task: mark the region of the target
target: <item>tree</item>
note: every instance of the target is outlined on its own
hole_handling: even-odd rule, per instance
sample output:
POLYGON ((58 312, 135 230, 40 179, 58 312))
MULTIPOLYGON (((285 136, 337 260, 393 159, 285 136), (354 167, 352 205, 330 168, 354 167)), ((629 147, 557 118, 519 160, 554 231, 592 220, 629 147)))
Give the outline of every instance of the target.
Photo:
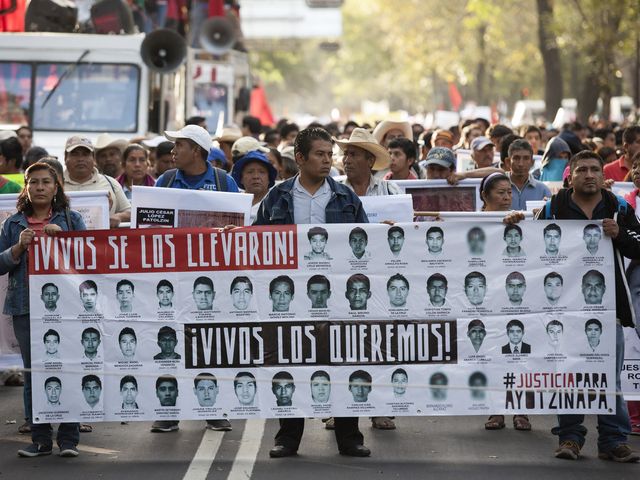
POLYGON ((545 74, 544 81, 545 100, 547 115, 548 116, 560 108, 563 95, 562 68, 559 51, 556 39, 552 30, 553 20, 553 7, 552 0, 537 0, 538 22, 538 30, 539 46, 543 61, 545 74))

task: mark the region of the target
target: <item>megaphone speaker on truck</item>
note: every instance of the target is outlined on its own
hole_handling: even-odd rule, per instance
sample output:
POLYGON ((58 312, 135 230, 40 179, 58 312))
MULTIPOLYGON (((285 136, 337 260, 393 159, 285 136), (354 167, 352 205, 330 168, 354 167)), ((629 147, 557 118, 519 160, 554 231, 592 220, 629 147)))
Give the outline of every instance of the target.
POLYGON ((223 55, 231 49, 237 41, 237 37, 234 26, 231 21, 224 17, 212 17, 204 22, 202 26, 201 33, 199 38, 201 46, 207 51, 215 55, 223 55))
POLYGON ((161 73, 168 73, 174 71, 185 61, 187 53, 187 47, 186 42, 182 36, 175 31, 170 29, 160 29, 148 34, 147 34, 141 45, 140 53, 143 61, 151 70, 161 73))

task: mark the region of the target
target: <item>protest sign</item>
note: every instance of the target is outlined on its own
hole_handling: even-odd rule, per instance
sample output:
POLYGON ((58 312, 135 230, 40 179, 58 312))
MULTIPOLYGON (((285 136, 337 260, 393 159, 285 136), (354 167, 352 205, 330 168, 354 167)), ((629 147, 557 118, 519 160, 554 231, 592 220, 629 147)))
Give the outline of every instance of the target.
POLYGON ((412 222, 414 215, 413 204, 411 195, 404 194, 402 195, 366 196, 360 197, 364 210, 367 214, 368 219, 370 223, 378 223, 383 221, 404 222, 412 222))
POLYGON ((414 211, 480 211, 482 206, 479 190, 481 179, 465 179, 454 185, 448 184, 446 180, 406 180, 394 181, 398 186, 403 189, 405 194, 411 194, 413 201, 413 205, 414 211))
POLYGON ((612 248, 606 236, 588 250, 582 235, 583 222, 523 222, 515 229, 494 221, 433 223, 254 227, 226 231, 198 229, 142 229, 119 232, 73 232, 54 239, 39 237, 30 252, 30 286, 32 293, 55 287, 60 298, 47 304, 35 293, 31 297, 34 421, 73 421, 286 417, 294 416, 469 415, 492 413, 605 413, 615 409, 615 296, 612 248), (562 230, 552 243, 543 240, 545 227, 562 230), (59 394, 48 395, 51 384, 59 394))
POLYGON ((133 186, 131 228, 172 227, 223 227, 227 225, 250 225, 250 212, 252 204, 253 195, 224 192, 133 186))

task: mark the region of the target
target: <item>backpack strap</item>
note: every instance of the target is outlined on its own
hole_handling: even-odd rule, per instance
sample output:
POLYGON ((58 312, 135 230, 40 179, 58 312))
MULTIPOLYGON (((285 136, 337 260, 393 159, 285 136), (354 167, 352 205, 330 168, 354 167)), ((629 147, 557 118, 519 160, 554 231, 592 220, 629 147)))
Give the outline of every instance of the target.
MULTIPOLYGON (((112 183, 109 179, 109 177, 103 174, 102 176, 103 176, 108 183, 114 195, 116 194, 115 189, 112 183)), ((115 199, 114 200, 115 202, 115 199)))
POLYGON ((173 168, 173 169, 168 170, 163 174, 164 184, 162 185, 155 185, 159 187, 171 188, 176 177, 177 173, 177 168, 173 168))
POLYGON ((213 167, 214 171, 216 186, 216 191, 228 191, 228 186, 227 173, 217 167, 213 167))
POLYGON ((219 173, 217 168, 215 166, 214 169, 214 173, 215 179, 216 191, 221 191, 220 184, 219 173))

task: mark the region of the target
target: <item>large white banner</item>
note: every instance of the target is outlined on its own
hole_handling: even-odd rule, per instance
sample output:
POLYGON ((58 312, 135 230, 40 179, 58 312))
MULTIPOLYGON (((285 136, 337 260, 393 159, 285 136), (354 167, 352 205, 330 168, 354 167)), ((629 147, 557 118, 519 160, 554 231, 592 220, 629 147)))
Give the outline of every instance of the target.
POLYGON ((30 257, 34 420, 39 422, 70 421, 283 417, 292 416, 464 415, 496 413, 605 413, 615 409, 615 293, 611 242, 605 237, 585 243, 582 222, 524 222, 508 229, 499 221, 430 223, 253 227, 227 231, 196 229, 147 229, 118 232, 78 232, 55 238, 38 238, 30 257))

